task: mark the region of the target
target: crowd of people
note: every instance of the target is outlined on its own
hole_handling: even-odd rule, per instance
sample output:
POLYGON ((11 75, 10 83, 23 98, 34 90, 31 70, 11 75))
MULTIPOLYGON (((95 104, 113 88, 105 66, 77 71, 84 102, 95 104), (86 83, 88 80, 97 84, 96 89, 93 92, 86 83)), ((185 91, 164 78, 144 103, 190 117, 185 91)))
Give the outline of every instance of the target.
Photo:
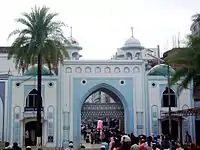
POLYGON ((11 146, 9 142, 5 142, 5 148, 2 150, 21 150, 22 148, 18 146, 18 143, 13 143, 13 146, 11 146))
MULTIPOLYGON (((104 129, 102 130, 94 129, 89 133, 83 131, 82 133, 87 144, 88 143, 94 144, 98 144, 102 143, 102 150, 163 150, 168 149, 177 150, 181 150, 183 149, 182 147, 180 142, 176 139, 172 140, 167 136, 148 136, 148 137, 144 135, 136 136, 132 133, 133 134, 128 135, 121 133, 117 128, 115 129, 104 129)), ((186 136, 187 141, 185 141, 186 143, 191 145, 192 148, 192 144, 191 137, 187 132, 186 134, 187 138, 186 136)), ((189 147, 185 147, 184 149, 187 149, 189 147)))

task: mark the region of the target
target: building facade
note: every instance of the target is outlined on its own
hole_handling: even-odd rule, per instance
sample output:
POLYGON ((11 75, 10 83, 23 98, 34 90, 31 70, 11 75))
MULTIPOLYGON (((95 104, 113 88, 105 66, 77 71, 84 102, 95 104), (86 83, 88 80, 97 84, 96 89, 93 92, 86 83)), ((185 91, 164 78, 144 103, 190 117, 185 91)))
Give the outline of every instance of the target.
MULTIPOLYGON (((44 65, 42 69, 42 126, 43 144, 49 147, 60 147, 69 140, 73 141, 76 146, 81 143, 81 121, 87 114, 88 119, 95 116, 98 120, 105 116, 112 118, 120 118, 119 124, 125 133, 133 133, 137 135, 145 134, 150 135, 167 134, 168 130, 167 123, 167 117, 163 116, 161 112, 166 112, 168 107, 168 102, 166 89, 167 85, 167 66, 162 63, 150 68, 148 62, 154 59, 149 54, 159 57, 157 49, 147 49, 142 46, 139 41, 133 37, 127 40, 122 48, 120 48, 111 60, 98 60, 94 61, 84 60, 80 60, 81 55, 79 53, 81 49, 78 42, 74 39, 70 38, 71 42, 67 47, 70 56, 70 60, 65 60, 64 65, 60 66, 59 75, 50 74, 49 70, 44 65), (111 97, 108 101, 107 94, 111 97), (92 96, 95 92, 96 95, 92 96)), ((28 131, 33 146, 35 143, 35 128, 36 114, 37 86, 37 66, 31 66, 25 74, 21 75, 9 75, 6 79, 2 80, 4 87, 0 94, 2 102, 0 108, 3 108, 0 115, 5 115, 4 122, 0 123, 0 129, 1 137, 10 142, 17 142, 21 145, 24 145, 26 141, 26 132, 28 131)), ((189 88, 183 91, 179 97, 176 93, 177 85, 173 85, 170 89, 171 105, 174 111, 184 108, 189 108, 193 107, 192 90, 189 88)), ((184 132, 189 131, 193 137, 195 133, 194 128, 194 117, 187 118, 173 118, 172 125, 172 129, 174 136, 180 139, 184 138, 184 132)), ((7 70, 11 72, 18 72, 11 65, 7 70)), ((170 66, 170 77, 175 72, 170 66)))

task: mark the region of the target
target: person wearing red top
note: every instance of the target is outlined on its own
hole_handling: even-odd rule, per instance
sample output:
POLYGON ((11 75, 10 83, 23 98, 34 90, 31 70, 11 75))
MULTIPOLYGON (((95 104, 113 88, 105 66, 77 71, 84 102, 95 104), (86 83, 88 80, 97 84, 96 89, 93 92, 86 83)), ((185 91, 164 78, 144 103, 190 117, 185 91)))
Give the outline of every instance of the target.
POLYGON ((141 143, 143 144, 140 144, 140 146, 139 150, 145 150, 145 143, 141 143))

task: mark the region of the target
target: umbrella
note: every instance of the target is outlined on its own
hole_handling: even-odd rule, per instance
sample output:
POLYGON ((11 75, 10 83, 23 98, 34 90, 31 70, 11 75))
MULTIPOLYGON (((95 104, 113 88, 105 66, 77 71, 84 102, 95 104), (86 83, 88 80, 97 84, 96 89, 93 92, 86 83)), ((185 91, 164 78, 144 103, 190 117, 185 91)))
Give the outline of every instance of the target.
POLYGON ((129 136, 127 135, 123 135, 121 138, 121 142, 130 142, 131 140, 129 136))

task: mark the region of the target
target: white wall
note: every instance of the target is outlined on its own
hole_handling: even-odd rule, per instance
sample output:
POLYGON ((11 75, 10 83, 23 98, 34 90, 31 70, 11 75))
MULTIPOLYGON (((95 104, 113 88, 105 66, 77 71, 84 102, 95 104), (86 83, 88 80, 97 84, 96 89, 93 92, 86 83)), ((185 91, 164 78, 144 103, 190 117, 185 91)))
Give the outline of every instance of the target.
MULTIPOLYGON (((47 80, 48 79, 43 79, 42 84, 45 87, 44 90, 43 104, 44 110, 44 123, 45 125, 43 131, 44 137, 45 137, 43 142, 46 143, 47 143, 47 121, 46 123, 47 115, 47 108, 52 105, 54 108, 55 113, 54 128, 54 134, 55 132, 54 139, 54 145, 56 141, 56 132, 57 114, 57 100, 58 102, 57 95, 60 93, 57 93, 57 90, 58 86, 56 81, 51 79, 55 79, 56 78, 51 77, 47 80), (54 85, 51 87, 50 88, 48 84, 51 82, 54 85)), ((22 111, 21 118, 19 119, 23 119, 23 116, 24 108, 26 104, 26 99, 24 91, 24 85, 35 85, 35 80, 31 80, 24 82, 22 82, 20 81, 24 81, 22 80, 17 79, 12 81, 12 119, 10 120, 13 120, 13 108, 16 106, 20 106, 22 111), (16 87, 16 83, 20 83, 18 82, 21 82, 21 83, 19 87, 16 87)), ((25 80, 28 77, 24 77, 25 80)), ((36 88, 38 86, 36 86, 32 88, 36 88)), ((13 134, 14 133, 12 133, 11 138, 13 134)), ((11 131, 13 131, 12 128, 11 131)), ((23 135, 23 133, 20 134, 23 135)), ((13 123, 12 121, 11 124, 13 123)), ((21 131, 23 131, 22 129, 21 131)))
POLYGON ((1 63, 0 68, 0 74, 8 73, 9 70, 9 68, 13 76, 14 75, 18 75, 18 72, 15 68, 15 64, 13 60, 13 59, 8 60, 7 58, 7 54, 0 54, 0 65, 1 63))
MULTIPOLYGON (((151 106, 156 105, 158 106, 158 112, 159 120, 161 117, 161 112, 168 112, 168 107, 161 107, 162 103, 162 93, 160 93, 161 90, 159 85, 161 85, 165 84, 167 87, 167 81, 165 80, 150 80, 152 81, 148 81, 148 94, 149 108, 149 113, 151 114, 151 106), (152 83, 154 83, 157 85, 154 87, 152 87, 152 83)), ((190 99, 191 90, 189 89, 184 89, 178 98, 177 101, 177 107, 171 107, 172 111, 176 111, 181 110, 184 105, 188 105, 190 109, 192 107, 191 104, 191 97, 190 99)), ((150 116, 150 130, 152 133, 152 115, 151 115, 150 116)))
POLYGON ((3 130, 2 131, 3 127, 3 104, 0 96, 0 141, 2 141, 2 132, 3 130))

